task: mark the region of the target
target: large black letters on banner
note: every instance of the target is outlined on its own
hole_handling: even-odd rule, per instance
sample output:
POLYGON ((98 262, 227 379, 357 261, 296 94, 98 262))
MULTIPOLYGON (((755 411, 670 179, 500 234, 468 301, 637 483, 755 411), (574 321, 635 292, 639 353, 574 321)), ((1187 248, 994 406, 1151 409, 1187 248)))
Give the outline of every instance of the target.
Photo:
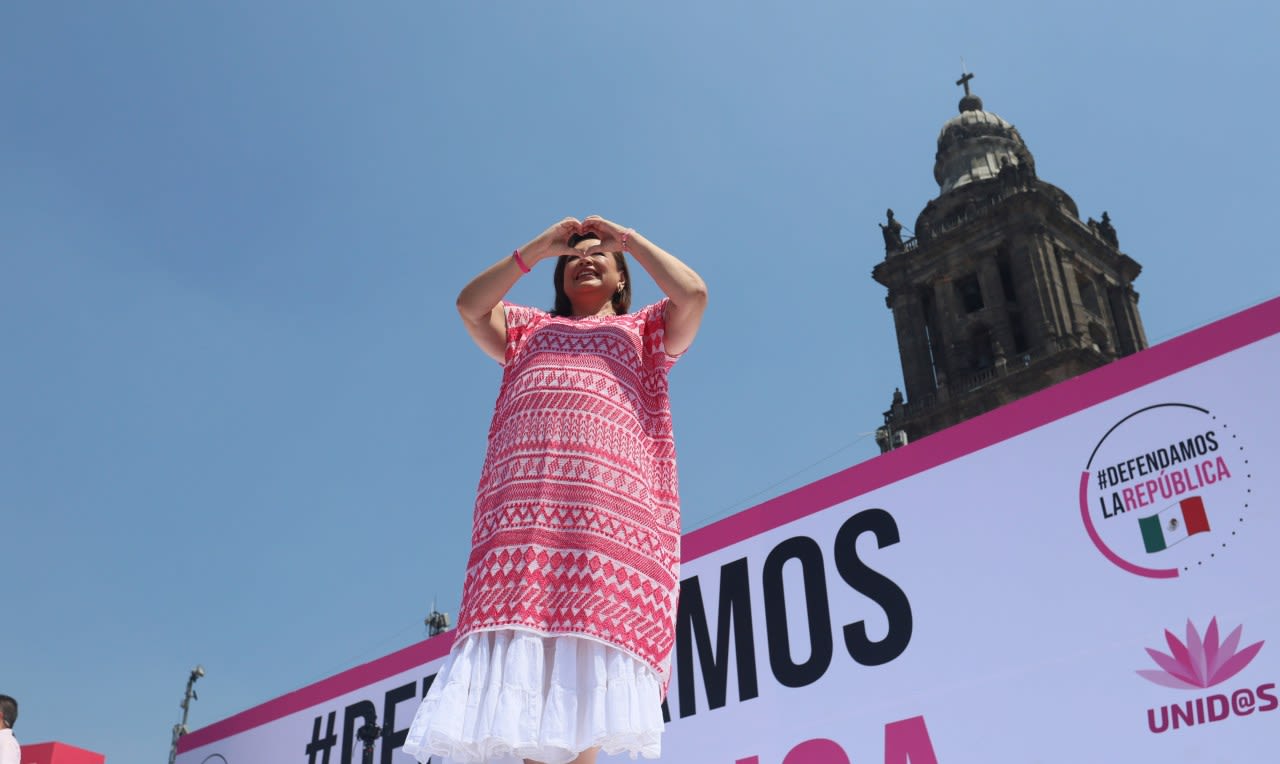
POLYGON ((327 724, 324 735, 320 734, 323 716, 315 716, 311 740, 305 748, 308 764, 330 764, 331 751, 337 743, 337 737, 334 733, 335 727, 336 711, 330 711, 327 716, 327 724), (319 761, 316 760, 319 753, 319 761))
POLYGON ((815 540, 806 536, 798 536, 786 540, 777 545, 766 558, 763 571, 763 590, 770 665, 775 678, 783 685, 789 687, 804 687, 822 676, 830 665, 833 653, 832 627, 822 549, 815 540), (799 561, 802 571, 810 648, 809 657, 802 663, 795 663, 792 656, 788 629, 786 599, 782 574, 785 563, 791 560, 799 561))
MULTIPOLYGON (((696 575, 682 581, 675 627, 675 665, 680 718, 696 715, 696 679, 701 679, 709 711, 726 705, 731 662, 730 632, 740 702, 759 696, 752 613, 750 570, 747 557, 724 564, 720 569, 716 631, 713 644, 699 579, 696 575)), ((770 667, 779 684, 796 689, 814 683, 831 667, 834 651, 834 630, 822 545, 810 536, 795 536, 778 543, 765 558, 762 573, 763 597, 770 667), (783 570, 792 559, 800 564, 809 647, 806 659, 798 663, 793 657, 783 570)), ((910 604, 904 591, 886 576, 867 566, 858 556, 857 540, 866 531, 874 534, 879 549, 901 541, 895 520, 886 510, 876 508, 859 511, 841 525, 835 536, 834 561, 843 582, 884 609, 888 623, 887 635, 879 641, 869 640, 864 620, 842 626, 845 647, 853 660, 864 666, 883 665, 903 653, 914 629, 910 604)), ((670 710, 664 700, 664 720, 670 721, 670 710)))
POLYGON ((864 532, 874 533, 879 549, 900 542, 899 531, 892 516, 884 509, 874 508, 858 512, 842 525, 836 536, 835 549, 836 567, 841 577, 850 587, 874 601, 884 610, 888 621, 888 632, 882 640, 875 642, 868 639, 865 620, 846 625, 843 630, 846 647, 851 657, 861 665, 874 666, 884 664, 898 657, 906 649, 912 634, 913 622, 910 604, 906 595, 900 587, 888 578, 865 565, 857 556, 856 539, 864 532))
POLYGON ((391 764, 394 751, 402 746, 407 738, 408 727, 399 730, 395 730, 396 720, 396 705, 403 701, 415 698, 417 686, 414 681, 388 691, 385 695, 384 700, 382 731, 381 764, 391 764))
POLYGON ((732 624, 740 701, 758 696, 751 612, 749 574, 746 557, 721 566, 716 646, 713 652, 699 581, 696 576, 682 581, 676 623, 676 659, 678 678, 679 713, 682 718, 696 714, 693 649, 696 640, 699 663, 709 709, 721 708, 726 702, 729 661, 729 631, 732 624))

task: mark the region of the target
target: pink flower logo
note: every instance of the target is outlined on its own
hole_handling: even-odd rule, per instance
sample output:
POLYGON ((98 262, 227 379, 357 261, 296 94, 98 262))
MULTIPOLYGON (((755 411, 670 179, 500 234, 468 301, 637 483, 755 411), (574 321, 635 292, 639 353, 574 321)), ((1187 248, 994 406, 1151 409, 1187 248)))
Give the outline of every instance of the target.
POLYGON ((1221 644, 1216 616, 1210 622, 1203 639, 1189 619, 1187 623, 1185 644, 1166 629, 1165 636, 1171 654, 1166 654, 1152 648, 1145 649, 1161 670, 1140 670, 1135 673, 1154 683, 1167 687, 1181 689, 1195 689, 1211 687, 1227 680, 1245 668, 1262 648, 1264 642, 1260 641, 1242 649, 1238 649, 1243 626, 1237 626, 1221 644))

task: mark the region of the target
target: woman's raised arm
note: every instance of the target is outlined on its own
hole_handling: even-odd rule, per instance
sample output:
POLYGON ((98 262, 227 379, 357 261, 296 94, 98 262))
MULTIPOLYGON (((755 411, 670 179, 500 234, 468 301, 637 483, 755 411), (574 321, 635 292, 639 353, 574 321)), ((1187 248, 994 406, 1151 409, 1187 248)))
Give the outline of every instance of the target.
POLYGON ((582 221, 582 228, 599 234, 601 243, 588 252, 627 250, 653 279, 669 300, 665 321, 664 343, 668 354, 679 355, 689 348, 697 333, 707 304, 708 294, 706 284, 694 270, 677 258, 632 229, 626 229, 599 216, 592 215, 582 221))
POLYGON ((568 244, 568 237, 579 230, 580 222, 575 218, 567 217, 544 231, 512 255, 503 258, 487 268, 468 283, 457 296, 456 305, 468 333, 476 344, 488 355, 500 363, 505 362, 506 342, 506 319, 499 303, 524 272, 520 265, 530 269, 540 260, 576 253, 568 244))

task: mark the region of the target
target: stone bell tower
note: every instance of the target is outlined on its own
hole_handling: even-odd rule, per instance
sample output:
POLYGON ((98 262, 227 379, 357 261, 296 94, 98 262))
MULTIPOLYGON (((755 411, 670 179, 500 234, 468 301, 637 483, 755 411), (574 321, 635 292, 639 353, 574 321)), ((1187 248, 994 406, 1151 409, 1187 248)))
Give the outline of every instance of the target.
POLYGON ((1147 347, 1133 284, 1142 266, 1121 251, 1109 214, 1082 222, 1074 200, 1058 187, 1038 178, 1033 157, 1017 130, 1000 116, 984 110, 981 99, 970 92, 971 73, 956 82, 965 88, 958 115, 945 124, 938 138, 934 174, 941 191, 916 218, 914 236, 903 238, 903 227, 890 210, 882 228, 886 255, 872 271, 873 279, 888 288, 887 305, 893 311, 906 394, 896 390, 876 439, 884 452, 1147 347))

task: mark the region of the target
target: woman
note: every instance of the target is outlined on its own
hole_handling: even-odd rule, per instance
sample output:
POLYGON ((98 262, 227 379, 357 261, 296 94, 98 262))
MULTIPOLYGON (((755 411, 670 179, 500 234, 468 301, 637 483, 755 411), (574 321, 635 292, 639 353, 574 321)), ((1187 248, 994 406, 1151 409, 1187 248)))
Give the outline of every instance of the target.
POLYGON ((661 702, 669 677, 679 566, 679 504, 666 372, 694 340, 708 298, 705 284, 693 270, 641 235, 596 215, 582 221, 568 217, 480 274, 463 289, 456 304, 469 334, 480 348, 504 367, 476 502, 472 542, 454 647, 410 726, 404 750, 424 761, 433 754, 458 762, 509 761, 592 764, 600 751, 656 757, 660 750, 661 702), (503 297, 524 273, 548 258, 555 258, 555 308, 549 313, 504 302, 503 297), (631 282, 624 252, 630 252, 667 296, 661 301, 630 314, 631 282))

